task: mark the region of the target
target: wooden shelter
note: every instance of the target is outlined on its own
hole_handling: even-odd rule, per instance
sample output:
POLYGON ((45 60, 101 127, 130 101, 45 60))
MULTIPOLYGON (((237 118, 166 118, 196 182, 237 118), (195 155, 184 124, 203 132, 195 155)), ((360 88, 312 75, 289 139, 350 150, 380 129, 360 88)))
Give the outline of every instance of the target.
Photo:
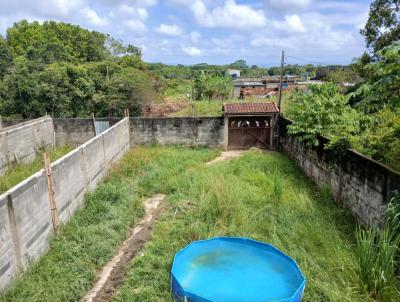
POLYGON ((273 149, 273 135, 275 124, 278 119, 279 111, 277 105, 273 102, 262 102, 258 103, 228 103, 223 105, 223 109, 225 117, 225 149, 248 149, 254 147, 265 149, 273 149))

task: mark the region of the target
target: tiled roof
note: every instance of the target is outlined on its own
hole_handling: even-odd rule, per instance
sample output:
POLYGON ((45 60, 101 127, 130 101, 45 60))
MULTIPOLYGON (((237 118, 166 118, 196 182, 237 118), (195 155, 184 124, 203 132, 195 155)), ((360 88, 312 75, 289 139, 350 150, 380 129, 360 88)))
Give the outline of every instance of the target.
POLYGON ((273 102, 265 102, 261 103, 228 103, 223 105, 223 109, 226 115, 227 114, 251 114, 272 113, 276 113, 279 111, 275 103, 273 102))

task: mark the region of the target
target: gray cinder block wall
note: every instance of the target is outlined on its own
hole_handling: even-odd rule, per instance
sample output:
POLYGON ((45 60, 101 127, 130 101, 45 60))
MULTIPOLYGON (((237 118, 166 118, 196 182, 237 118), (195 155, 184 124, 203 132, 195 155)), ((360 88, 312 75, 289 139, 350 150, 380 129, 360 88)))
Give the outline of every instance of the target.
POLYGON ((213 147, 222 146, 224 142, 224 117, 176 117, 170 118, 166 118, 130 118, 130 136, 131 146, 134 146, 142 144, 151 144, 156 143, 162 145, 176 144, 179 145, 200 145, 213 147))
MULTIPOLYGON (((6 287, 15 276, 26 269, 31 262, 37 260, 48 248, 48 240, 53 231, 46 176, 45 172, 41 170, 0 196, 0 289, 6 287)), ((51 164, 59 219, 62 223, 66 223, 73 214, 82 204, 85 191, 93 188, 103 178, 111 164, 120 158, 130 148, 129 139, 129 119, 126 118, 107 130, 51 164)))
MULTIPOLYGON (((53 121, 56 140, 56 145, 59 146, 69 145, 74 146, 78 146, 86 142, 95 136, 95 127, 92 118, 54 118, 53 121)), ((120 118, 96 118, 95 121, 108 121, 110 128, 117 123, 122 119, 120 118)))
POLYGON ((382 209, 388 202, 393 191, 400 189, 400 173, 389 168, 352 150, 348 150, 344 156, 340 157, 328 150, 324 149, 323 145, 328 141, 324 138, 320 138, 321 145, 317 147, 308 147, 297 138, 288 134, 286 128, 292 122, 284 118, 280 118, 280 125, 281 131, 280 146, 281 150, 298 163, 306 175, 319 185, 329 184, 332 195, 336 202, 345 206, 350 209, 359 222, 366 226, 372 226, 380 224, 382 217, 382 209))
POLYGON ((45 117, 12 126, 0 130, 0 174, 2 173, 11 166, 13 162, 18 161, 24 163, 28 163, 34 160, 38 151, 42 148, 52 146, 54 142, 54 129, 52 119, 49 117, 45 117))

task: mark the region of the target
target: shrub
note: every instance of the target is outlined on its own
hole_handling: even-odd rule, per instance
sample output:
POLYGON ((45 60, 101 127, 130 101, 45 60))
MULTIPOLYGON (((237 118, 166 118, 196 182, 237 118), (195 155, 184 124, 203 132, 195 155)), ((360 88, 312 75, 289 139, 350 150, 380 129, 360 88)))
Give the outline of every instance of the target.
POLYGON ((298 91, 292 95, 291 106, 288 107, 287 113, 288 117, 296 121, 288 127, 289 134, 293 134, 299 136, 300 140, 305 142, 308 146, 317 146, 319 143, 318 136, 325 136, 331 140, 326 147, 332 149, 338 148, 345 149, 350 146, 350 136, 360 131, 360 117, 359 113, 348 105, 348 99, 340 93, 339 87, 332 83, 326 83, 318 85, 311 85, 308 92, 298 91))

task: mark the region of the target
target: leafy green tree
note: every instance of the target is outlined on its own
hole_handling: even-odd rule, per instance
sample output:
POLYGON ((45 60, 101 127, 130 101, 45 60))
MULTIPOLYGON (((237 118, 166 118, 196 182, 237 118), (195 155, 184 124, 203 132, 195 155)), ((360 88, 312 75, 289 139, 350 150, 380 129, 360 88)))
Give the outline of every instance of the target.
POLYGON ((123 109, 125 108, 129 109, 131 115, 140 115, 144 105, 156 101, 158 97, 151 85, 151 79, 149 75, 139 70, 132 67, 121 69, 121 72, 115 73, 110 80, 107 91, 104 97, 107 101, 107 105, 105 114, 115 116, 119 116, 123 115, 123 109))
POLYGON ((375 0, 370 7, 369 16, 365 27, 361 30, 361 34, 364 35, 367 47, 374 56, 378 51, 387 46, 400 39, 400 0, 375 0))
POLYGON ((400 42, 398 41, 377 52, 377 61, 367 64, 363 68, 368 76, 364 81, 360 88, 350 95, 362 100, 356 105, 365 112, 375 112, 387 105, 392 108, 396 108, 400 107, 400 42))
POLYGON ((383 109, 369 116, 368 123, 365 128, 365 130, 358 136, 354 138, 357 142, 355 147, 363 153, 370 156, 374 159, 382 162, 400 171, 400 108, 393 110, 389 108, 383 108, 383 109))
POLYGON ((12 61, 11 56, 7 43, 7 42, 0 34, 0 80, 3 78, 11 64, 12 61))
POLYGON ((246 61, 241 59, 239 60, 238 60, 230 64, 229 67, 235 69, 245 69, 249 68, 246 61))
POLYGON ((345 68, 347 69, 343 69, 331 72, 326 75, 326 80, 337 84, 346 83, 344 82, 352 83, 356 83, 360 81, 361 80, 359 74, 351 68, 345 68))
POLYGON ((38 73, 34 71, 37 66, 24 57, 18 57, 13 62, 12 72, 6 74, 3 80, 3 103, 1 107, 3 112, 0 113, 4 116, 19 114, 18 115, 24 118, 31 118, 43 115, 45 114, 46 110, 43 106, 39 96, 39 82, 38 73))
POLYGON ((153 79, 146 71, 146 65, 143 63, 141 49, 133 45, 125 45, 120 41, 101 33, 87 30, 75 25, 50 21, 46 21, 41 24, 37 22, 29 22, 24 20, 15 24, 7 30, 6 40, 0 36, 0 114, 6 116, 17 116, 25 118, 34 118, 49 113, 57 117, 67 117, 88 116, 93 112, 99 115, 122 115, 125 108, 131 109, 131 114, 140 114, 140 109, 144 103, 157 100, 158 94, 153 91, 153 79))
POLYGON ((62 61, 75 63, 80 62, 100 61, 106 58, 107 52, 104 46, 106 35, 98 32, 87 30, 75 25, 64 23, 60 23, 53 21, 47 21, 42 24, 35 22, 29 22, 25 20, 15 24, 7 30, 7 41, 13 57, 26 56, 29 60, 41 62, 47 64, 62 61))
POLYGON ((332 83, 325 83, 320 85, 311 85, 308 92, 298 91, 292 96, 291 104, 288 108, 287 112, 287 116, 295 121, 293 124, 288 127, 288 132, 297 136, 309 146, 316 146, 320 144, 319 136, 327 137, 330 141, 325 147, 339 151, 343 151, 351 146, 351 136, 360 132, 360 117, 356 110, 349 106, 347 98, 340 93, 339 87, 332 83))

